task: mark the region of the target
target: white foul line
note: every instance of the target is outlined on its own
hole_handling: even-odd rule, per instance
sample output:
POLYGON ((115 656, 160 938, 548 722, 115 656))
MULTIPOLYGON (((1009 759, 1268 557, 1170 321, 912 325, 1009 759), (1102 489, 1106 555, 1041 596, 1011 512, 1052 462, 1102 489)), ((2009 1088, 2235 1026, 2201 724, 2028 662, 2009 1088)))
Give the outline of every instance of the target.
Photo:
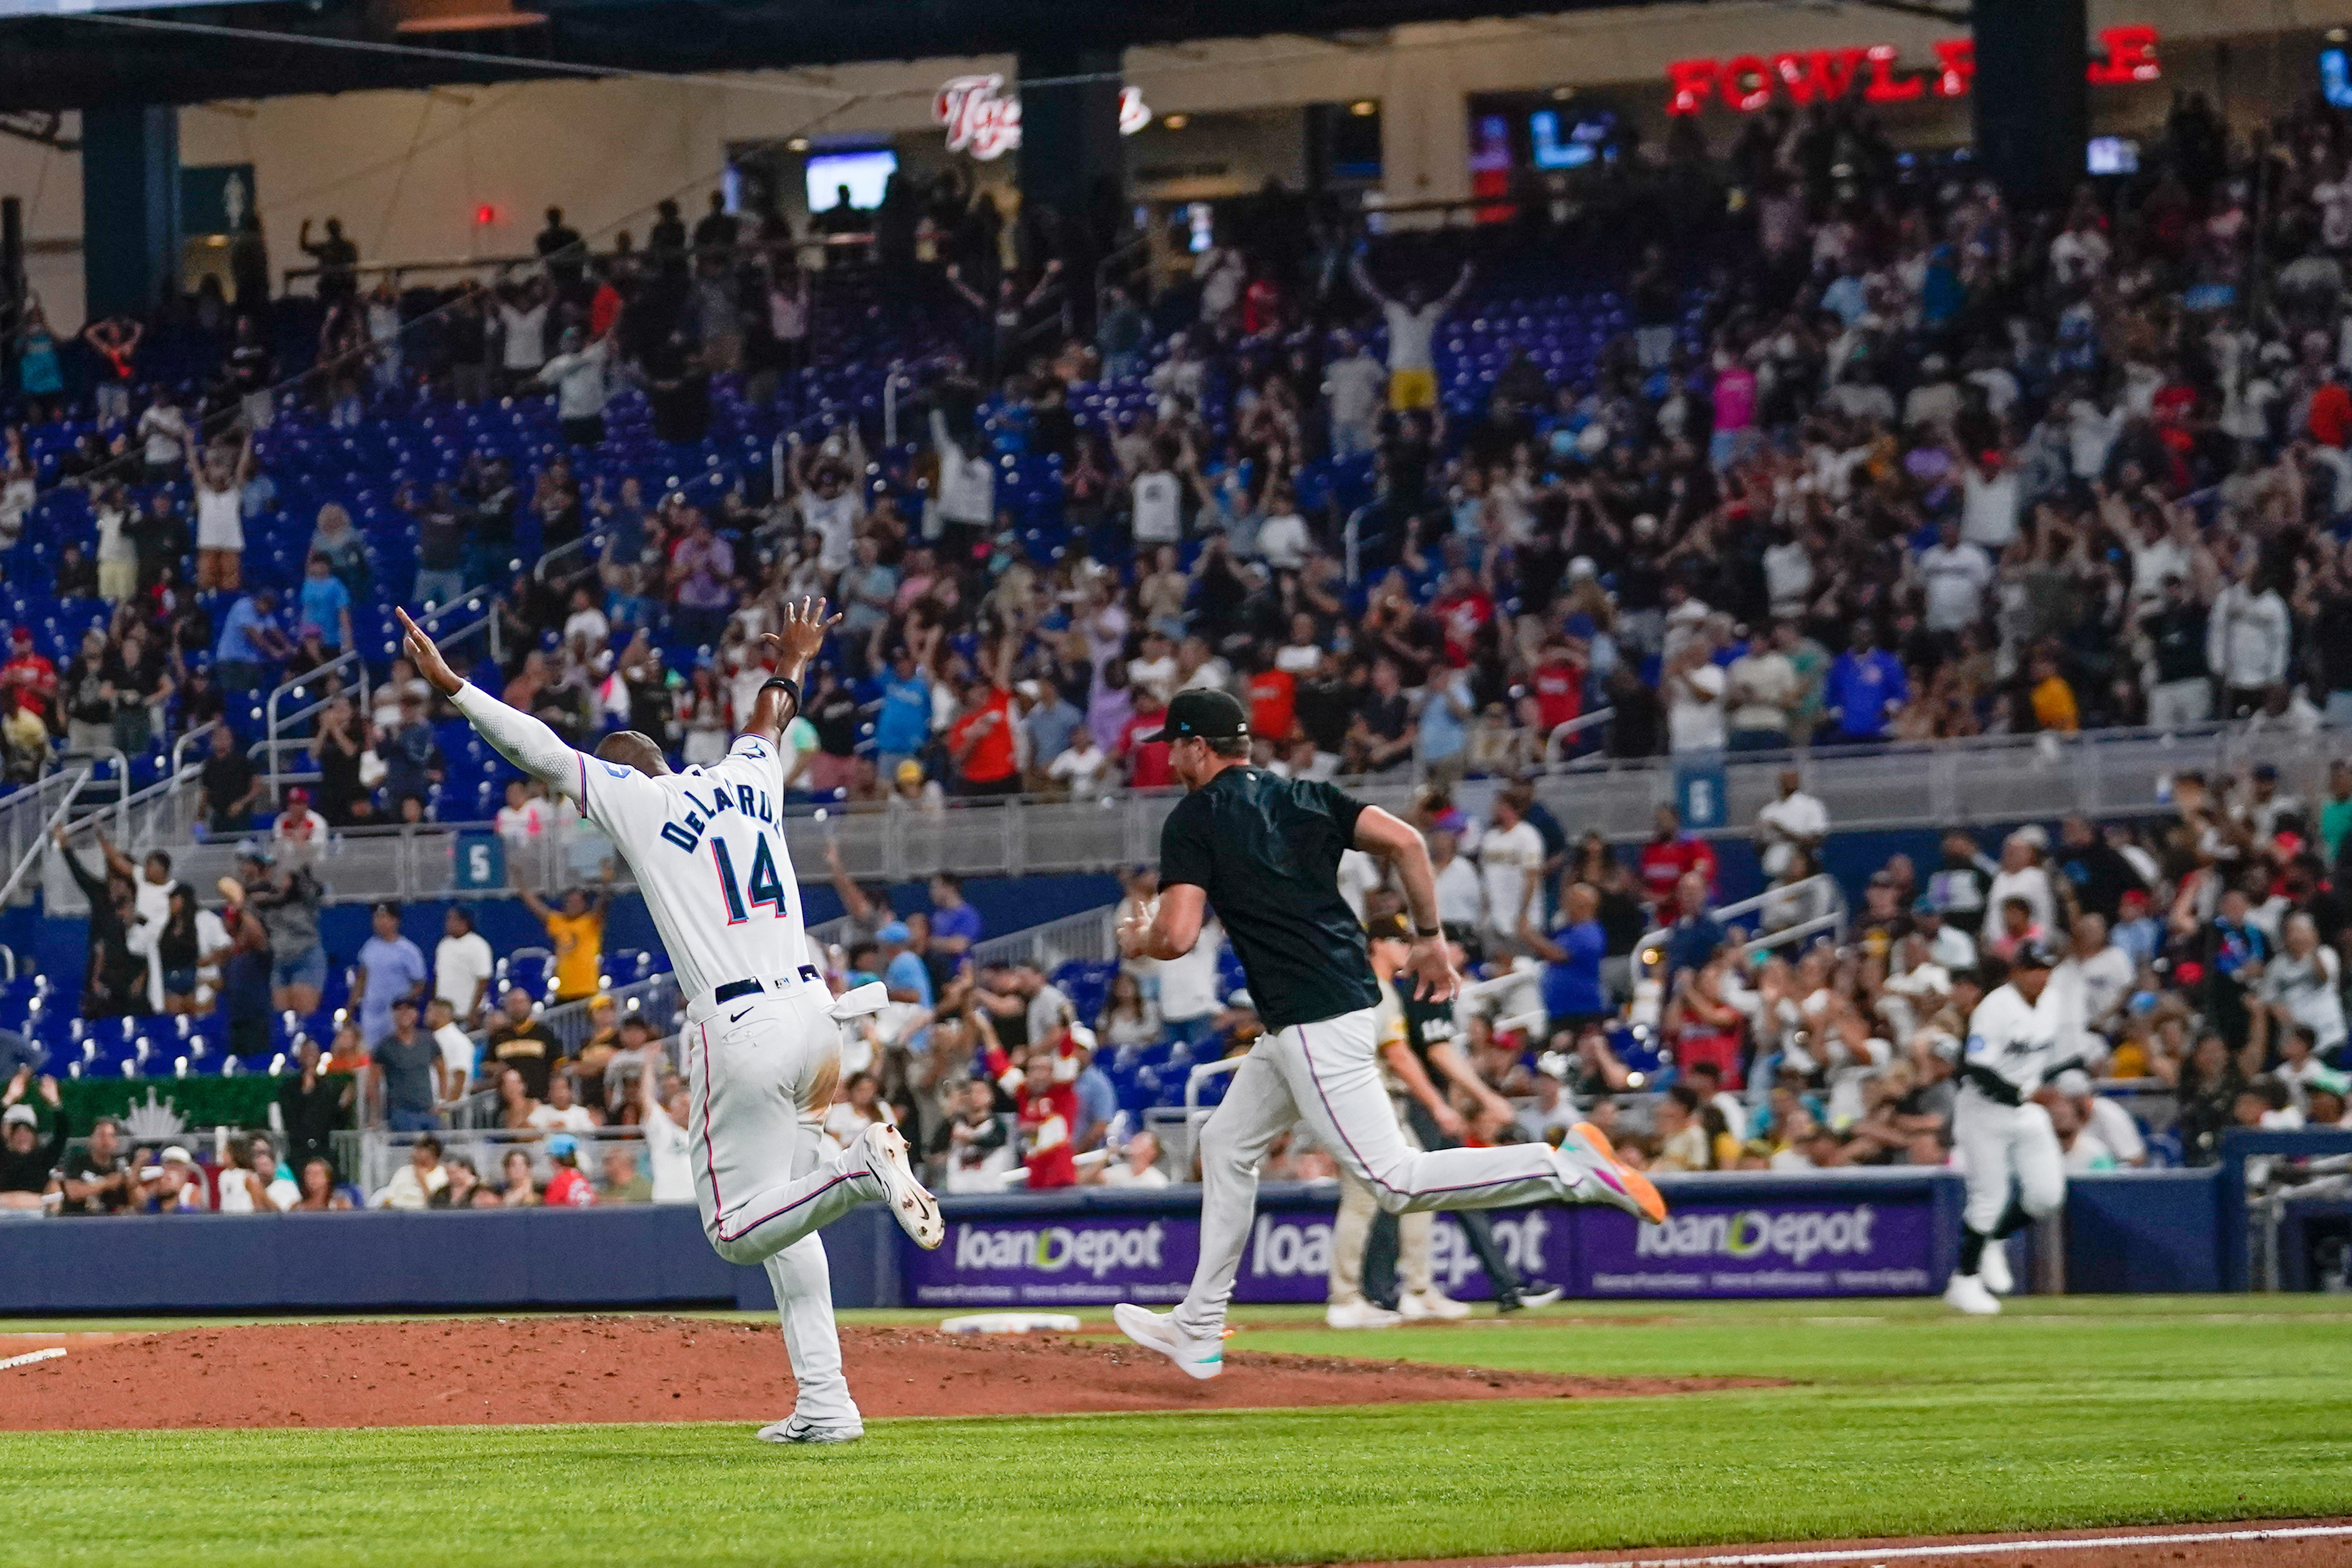
POLYGON ((1643 1560, 1605 1564, 1553 1564, 1550 1568, 1780 1568, 1784 1565, 1867 1563, 1988 1555, 2018 1551, 2045 1552, 2125 1548, 2141 1545, 2266 1542, 2308 1539, 2352 1537, 2352 1525, 2189 1533, 2162 1533, 2091 1538, 2033 1539, 1933 1546, 1882 1547, 1643 1560))
POLYGON ((5 1370, 65 1356, 68 1352, 64 1348, 51 1347, 0 1361, 0 1370, 5 1370))

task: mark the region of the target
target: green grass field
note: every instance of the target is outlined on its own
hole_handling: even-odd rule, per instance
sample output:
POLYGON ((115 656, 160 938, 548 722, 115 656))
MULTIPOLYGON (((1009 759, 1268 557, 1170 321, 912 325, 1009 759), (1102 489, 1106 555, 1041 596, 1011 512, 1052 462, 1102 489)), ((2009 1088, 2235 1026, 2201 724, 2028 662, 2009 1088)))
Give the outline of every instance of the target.
MULTIPOLYGON (((1953 1320, 1929 1302, 1825 1302, 1577 1308, 1523 1321, 1339 1336, 1305 1311, 1246 1311, 1234 1348, 1380 1356, 1604 1375, 1733 1373, 1792 1379, 1789 1389, 1654 1399, 1047 1419, 876 1421, 863 1444, 812 1451, 756 1444, 739 1425, 0 1435, 13 1525, 0 1539, 0 1564, 301 1563, 388 1564, 1240 1564, 2334 1514, 2352 1507, 2352 1301, 2323 1297, 2029 1300, 1996 1321, 1953 1320)), ((183 1321, 86 1321, 3 1328, 186 1327, 183 1321)), ((932 1314, 889 1313, 851 1319, 925 1322, 932 1314)))

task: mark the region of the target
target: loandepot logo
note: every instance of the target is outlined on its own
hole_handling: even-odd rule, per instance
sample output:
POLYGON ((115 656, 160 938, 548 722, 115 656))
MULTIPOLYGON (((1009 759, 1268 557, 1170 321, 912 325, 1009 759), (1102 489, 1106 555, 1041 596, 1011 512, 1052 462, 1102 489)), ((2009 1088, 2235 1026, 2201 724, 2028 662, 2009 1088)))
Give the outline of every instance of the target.
POLYGON ((1778 1257, 1800 1267, 1822 1252, 1836 1257, 1869 1252, 1874 1212, 1868 1205, 1843 1211, 1775 1214, 1762 1210, 1676 1215, 1655 1226, 1641 1227, 1636 1255, 1644 1258, 1717 1258, 1745 1261, 1778 1257))
POLYGON ((1024 1269, 1049 1275, 1073 1271, 1100 1279, 1115 1269, 1161 1267, 1164 1226, 1157 1221, 1140 1227, 1079 1229, 1055 1226, 1034 1229, 992 1229, 971 1226, 958 1226, 954 1255, 956 1270, 1024 1269))

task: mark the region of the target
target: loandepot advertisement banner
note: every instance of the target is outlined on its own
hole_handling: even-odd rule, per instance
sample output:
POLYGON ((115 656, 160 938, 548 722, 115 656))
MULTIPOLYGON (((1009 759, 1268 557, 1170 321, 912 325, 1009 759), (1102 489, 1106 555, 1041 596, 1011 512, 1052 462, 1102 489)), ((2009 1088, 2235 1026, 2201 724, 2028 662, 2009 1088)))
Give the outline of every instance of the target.
POLYGON ((1927 1293, 1933 1288, 1933 1205, 1923 1196, 1914 1201, 1726 1204, 1680 1203, 1661 1226, 1639 1226, 1629 1216, 1612 1211, 1580 1210, 1576 1271, 1570 1293, 1595 1297, 1789 1297, 1927 1293))
MULTIPOLYGON (((1784 1297, 1922 1294, 1935 1290, 1933 1205, 1927 1193, 1835 1201, 1681 1202, 1664 1226, 1641 1226, 1612 1208, 1550 1206, 1488 1211, 1495 1243, 1522 1279, 1563 1286, 1571 1297, 1784 1297)), ((1175 1302, 1185 1295, 1199 1255, 1198 1216, 1181 1214, 1038 1215, 951 1220, 944 1246, 933 1252, 904 1247, 901 1270, 909 1305, 1000 1306, 1175 1302)), ((1244 1248, 1234 1296, 1242 1302, 1320 1302, 1328 1298, 1333 1209, 1286 1206, 1259 1213, 1244 1248)), ((1432 1226, 1432 1277, 1448 1294, 1462 1300, 1491 1300, 1494 1288, 1458 1220, 1441 1213, 1432 1226)))
MULTIPOLYGON (((1026 1306, 1118 1302, 1165 1303, 1181 1300, 1198 1258, 1199 1222, 1192 1216, 1099 1215, 951 1221, 944 1245, 932 1252, 906 1247, 901 1268, 911 1304, 1026 1306)), ((1282 1209, 1261 1212, 1253 1226, 1236 1279, 1235 1299, 1246 1302, 1319 1302, 1328 1299, 1332 1210, 1282 1209)), ((1570 1212, 1558 1207, 1496 1211, 1490 1215, 1496 1243, 1521 1277, 1559 1281, 1568 1271, 1570 1212)), ((1435 1215, 1432 1238, 1433 1278, 1449 1294, 1463 1300, 1490 1300, 1494 1289, 1459 1224, 1449 1215, 1435 1215)))

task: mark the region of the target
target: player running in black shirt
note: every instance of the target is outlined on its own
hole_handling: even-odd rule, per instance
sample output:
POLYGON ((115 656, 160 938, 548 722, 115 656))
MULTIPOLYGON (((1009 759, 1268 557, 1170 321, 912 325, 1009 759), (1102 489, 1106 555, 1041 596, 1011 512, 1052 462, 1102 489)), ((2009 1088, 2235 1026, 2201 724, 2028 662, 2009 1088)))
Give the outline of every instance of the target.
POLYGON ((1664 1217, 1664 1201, 1643 1175, 1620 1163, 1599 1129, 1580 1124, 1558 1150, 1542 1143, 1423 1152, 1408 1147, 1381 1080, 1375 1053, 1376 985, 1363 932, 1336 887, 1338 859, 1350 847, 1391 861, 1400 874, 1416 938, 1399 984, 1400 994, 1448 1001, 1460 984, 1440 931, 1431 864, 1422 838, 1409 825, 1322 782, 1283 779, 1248 764, 1248 718, 1237 700, 1220 690, 1182 691, 1170 706, 1164 731, 1172 772, 1190 790, 1164 823, 1156 911, 1121 924, 1119 944, 1129 958, 1179 959, 1192 949, 1210 904, 1232 938, 1265 1030, 1200 1134, 1204 1187, 1199 1263, 1187 1298, 1168 1316, 1124 1303, 1113 1314, 1122 1331, 1199 1379, 1220 1373, 1224 1315, 1255 1212, 1257 1163, 1275 1140, 1298 1121, 1391 1212, 1472 1209, 1549 1201, 1609 1204, 1654 1223, 1664 1217))

